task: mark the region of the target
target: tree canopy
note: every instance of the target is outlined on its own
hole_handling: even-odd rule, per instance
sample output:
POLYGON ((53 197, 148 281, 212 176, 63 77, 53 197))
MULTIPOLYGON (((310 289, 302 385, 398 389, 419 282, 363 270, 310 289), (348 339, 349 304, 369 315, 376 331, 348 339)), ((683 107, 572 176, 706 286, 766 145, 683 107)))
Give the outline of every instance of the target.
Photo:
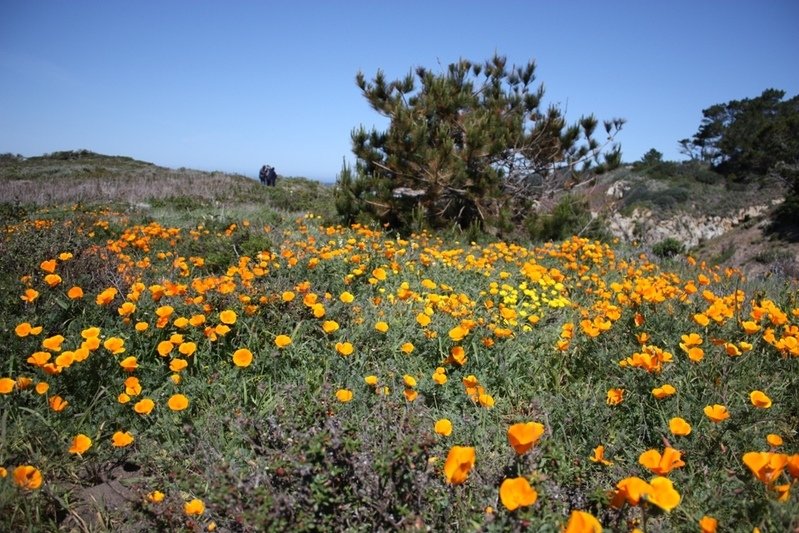
POLYGON ((380 69, 370 82, 359 72, 356 77, 357 85, 373 109, 390 120, 387 131, 367 130, 362 126, 352 131, 353 152, 356 157, 355 170, 345 167, 339 177, 337 205, 340 213, 351 220, 364 213, 394 227, 424 226, 439 227, 456 225, 464 228, 475 225, 491 230, 520 221, 542 195, 568 186, 590 169, 601 170, 618 165, 621 158, 620 147, 612 142, 625 121, 617 118, 603 122, 605 139, 600 143, 595 137, 599 122, 593 115, 582 117, 574 124, 568 124, 560 108, 555 105, 544 106, 544 85, 534 86, 536 64, 532 61, 523 66, 508 66, 506 58, 496 55, 482 64, 462 59, 438 74, 421 66, 400 79, 389 81, 380 69))
POLYGON ((716 104, 702 111, 703 118, 697 132, 692 138, 679 141, 684 153, 712 164, 717 171, 726 175, 736 174, 740 179, 750 175, 763 175, 783 165, 796 166, 799 161, 799 95, 784 101, 785 91, 767 88, 759 97, 733 100, 723 104, 716 104))

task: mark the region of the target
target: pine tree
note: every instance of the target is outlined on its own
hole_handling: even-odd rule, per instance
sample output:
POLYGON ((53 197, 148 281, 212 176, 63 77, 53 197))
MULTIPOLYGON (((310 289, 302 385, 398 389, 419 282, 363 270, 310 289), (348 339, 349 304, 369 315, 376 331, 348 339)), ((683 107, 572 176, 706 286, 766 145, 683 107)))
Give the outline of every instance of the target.
POLYGON ((339 179, 341 194, 346 190, 353 206, 392 226, 407 228, 419 222, 434 228, 456 225, 465 228, 476 225, 491 231, 520 222, 542 195, 567 187, 581 178, 588 169, 602 170, 620 164, 620 146, 610 143, 625 121, 617 118, 604 123, 607 140, 601 144, 593 137, 599 121, 591 115, 568 126, 560 109, 552 104, 543 110, 544 85, 534 88, 535 63, 508 67, 504 57, 495 56, 484 64, 461 60, 448 66, 444 73, 436 73, 421 67, 401 79, 388 81, 381 70, 370 83, 360 71, 355 81, 373 109, 391 121, 386 132, 357 127, 352 133, 353 151, 356 157, 355 173, 339 179))

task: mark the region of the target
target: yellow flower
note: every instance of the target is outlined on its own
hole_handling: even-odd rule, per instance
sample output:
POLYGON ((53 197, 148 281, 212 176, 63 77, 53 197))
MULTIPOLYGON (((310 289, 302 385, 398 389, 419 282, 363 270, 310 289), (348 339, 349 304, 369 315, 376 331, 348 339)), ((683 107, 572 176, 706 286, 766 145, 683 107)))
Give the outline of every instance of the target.
POLYGON ((24 322, 19 324, 15 328, 15 334, 19 337, 26 337, 29 335, 38 335, 42 330, 42 326, 34 327, 28 322, 24 322))
POLYGON ((344 303, 348 304, 353 302, 354 300, 354 295, 353 295, 349 292, 345 291, 340 295, 339 299, 344 303))
POLYGON ((86 435, 82 434, 78 434, 73 440, 68 452, 72 454, 83 454, 92 446, 92 442, 91 438, 86 435))
POLYGON ((672 434, 676 436, 686 436, 690 434, 692 430, 691 426, 687 421, 679 417, 675 417, 669 420, 669 428, 672 434))
POLYGON ((186 515, 191 516, 199 516, 203 514, 205 510, 205 505, 203 501, 195 498, 188 502, 184 503, 184 511, 186 515))
POLYGON ((282 349, 290 345, 292 341, 291 337, 281 334, 282 335, 277 335, 274 341, 275 345, 279 348, 282 349))
POLYGON ((591 514, 583 511, 573 510, 563 532, 564 533, 602 533, 603 529, 601 523, 591 514))
POLYGON ((521 455, 527 452, 536 444, 543 434, 545 430, 544 426, 537 422, 528 422, 526 423, 518 423, 511 425, 508 429, 507 434, 510 445, 513 447, 517 454, 521 455))
POLYGON ((445 418, 437 420, 434 427, 434 431, 438 434, 443 436, 447 436, 451 435, 453 428, 451 421, 445 418))
POLYGON ((725 406, 718 404, 709 405, 704 408, 704 413, 711 421, 715 423, 719 423, 729 418, 730 414, 725 406))
POLYGON ((415 378, 412 376, 407 374, 403 376, 403 381, 406 387, 412 388, 417 386, 417 382, 415 378))
POLYGON ((534 504, 537 499, 537 493, 530 485, 526 478, 522 477, 505 479, 502 483, 499 490, 500 499, 505 507, 510 511, 513 511, 520 507, 525 507, 534 504))
POLYGON ((425 327, 429 325, 431 321, 431 317, 424 313, 419 313, 416 317, 417 322, 420 326, 425 327))
POLYGON ((444 467, 444 475, 447 482, 451 484, 461 484, 466 481, 471 470, 474 466, 476 456, 474 447, 454 446, 449 451, 444 467))
POLYGON ((750 393, 750 400, 753 405, 758 408, 770 408, 772 405, 772 401, 766 394, 759 390, 755 390, 750 393))
POLYGON ((43 480, 41 472, 36 467, 29 465, 20 465, 14 469, 13 474, 14 482, 21 488, 27 490, 36 490, 41 487, 43 480))
POLYGON ((296 295, 293 291, 284 291, 281 296, 281 300, 285 303, 291 302, 291 301, 295 299, 296 295))
POLYGON ((137 358, 133 356, 130 356, 122 360, 119 364, 125 372, 131 372, 135 371, 138 367, 137 358))
POLYGON ((173 394, 169 399, 167 403, 169 408, 174 411, 181 411, 186 409, 189 405, 189 400, 185 395, 181 394, 173 394))
POLYGON ((401 351, 407 355, 410 355, 414 350, 414 346, 411 342, 407 342, 401 345, 401 351))
POLYGON ((237 367, 244 368, 248 367, 251 363, 253 359, 253 354, 248 348, 242 348, 235 351, 233 355, 233 362, 237 367))
POLYGON ((348 342, 336 342, 335 347, 336 351, 343 356, 349 356, 354 352, 354 348, 352 344, 348 342))
POLYGON ((141 393, 142 389, 138 378, 133 376, 126 378, 124 383, 125 387, 125 392, 130 395, 135 396, 141 393))
POLYGON ((336 393, 336 397, 339 402, 343 403, 347 403, 353 399, 353 394, 351 390, 347 389, 339 389, 336 393))
POLYGON ((152 503, 159 503, 163 501, 166 495, 162 492, 157 490, 147 494, 146 499, 152 503))
POLYGON ((135 440, 132 434, 128 432, 117 431, 113 434, 112 439, 112 446, 117 447, 125 447, 131 444, 135 440))
POLYGON ((377 376, 372 375, 368 375, 364 377, 364 381, 367 385, 372 386, 376 386, 378 382, 378 380, 377 376))
POLYGON ((652 479, 649 484, 651 489, 647 496, 647 502, 655 505, 668 513, 679 504, 681 498, 679 493, 673 488, 673 484, 668 478, 659 476, 652 479))
POLYGON ((220 312, 219 316, 220 320, 223 324, 230 325, 235 324, 237 320, 237 316, 235 312, 231 310, 225 310, 220 312))
POLYGON ((382 321, 378 321, 375 325, 375 329, 379 332, 381 333, 385 333, 389 330, 389 326, 387 322, 382 321))

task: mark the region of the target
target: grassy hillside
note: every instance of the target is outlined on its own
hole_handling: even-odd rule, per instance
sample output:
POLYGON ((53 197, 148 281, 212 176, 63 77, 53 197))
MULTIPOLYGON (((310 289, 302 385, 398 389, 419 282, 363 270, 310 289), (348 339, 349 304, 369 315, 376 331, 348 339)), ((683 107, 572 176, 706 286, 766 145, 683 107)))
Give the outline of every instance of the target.
POLYGON ((798 527, 799 434, 799 296, 795 279, 747 280, 740 272, 681 256, 662 262, 643 249, 619 248, 578 237, 534 247, 502 242, 469 243, 426 233, 400 238, 372 228, 331 226, 318 214, 292 213, 300 197, 309 205, 329 206, 329 190, 304 180, 281 179, 273 190, 238 176, 163 170, 122 158, 87 155, 62 165, 46 161, 3 162, 2 187, 51 188, 64 202, 34 193, 4 207, 0 261, 0 516, 9 529, 100 531, 412 530, 585 531, 577 522, 597 520, 608 530, 695 531, 717 519, 720 530, 790 531, 798 527), (98 196, 73 197, 87 183, 98 196))

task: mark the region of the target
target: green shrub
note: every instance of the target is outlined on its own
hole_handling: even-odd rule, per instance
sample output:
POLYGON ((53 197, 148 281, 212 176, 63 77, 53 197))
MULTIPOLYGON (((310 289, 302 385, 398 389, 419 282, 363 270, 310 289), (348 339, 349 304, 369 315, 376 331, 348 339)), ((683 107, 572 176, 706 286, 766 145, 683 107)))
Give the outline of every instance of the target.
POLYGON ((657 243, 652 246, 652 252, 657 256, 661 258, 669 258, 684 252, 684 245, 676 239, 670 237, 657 243))

